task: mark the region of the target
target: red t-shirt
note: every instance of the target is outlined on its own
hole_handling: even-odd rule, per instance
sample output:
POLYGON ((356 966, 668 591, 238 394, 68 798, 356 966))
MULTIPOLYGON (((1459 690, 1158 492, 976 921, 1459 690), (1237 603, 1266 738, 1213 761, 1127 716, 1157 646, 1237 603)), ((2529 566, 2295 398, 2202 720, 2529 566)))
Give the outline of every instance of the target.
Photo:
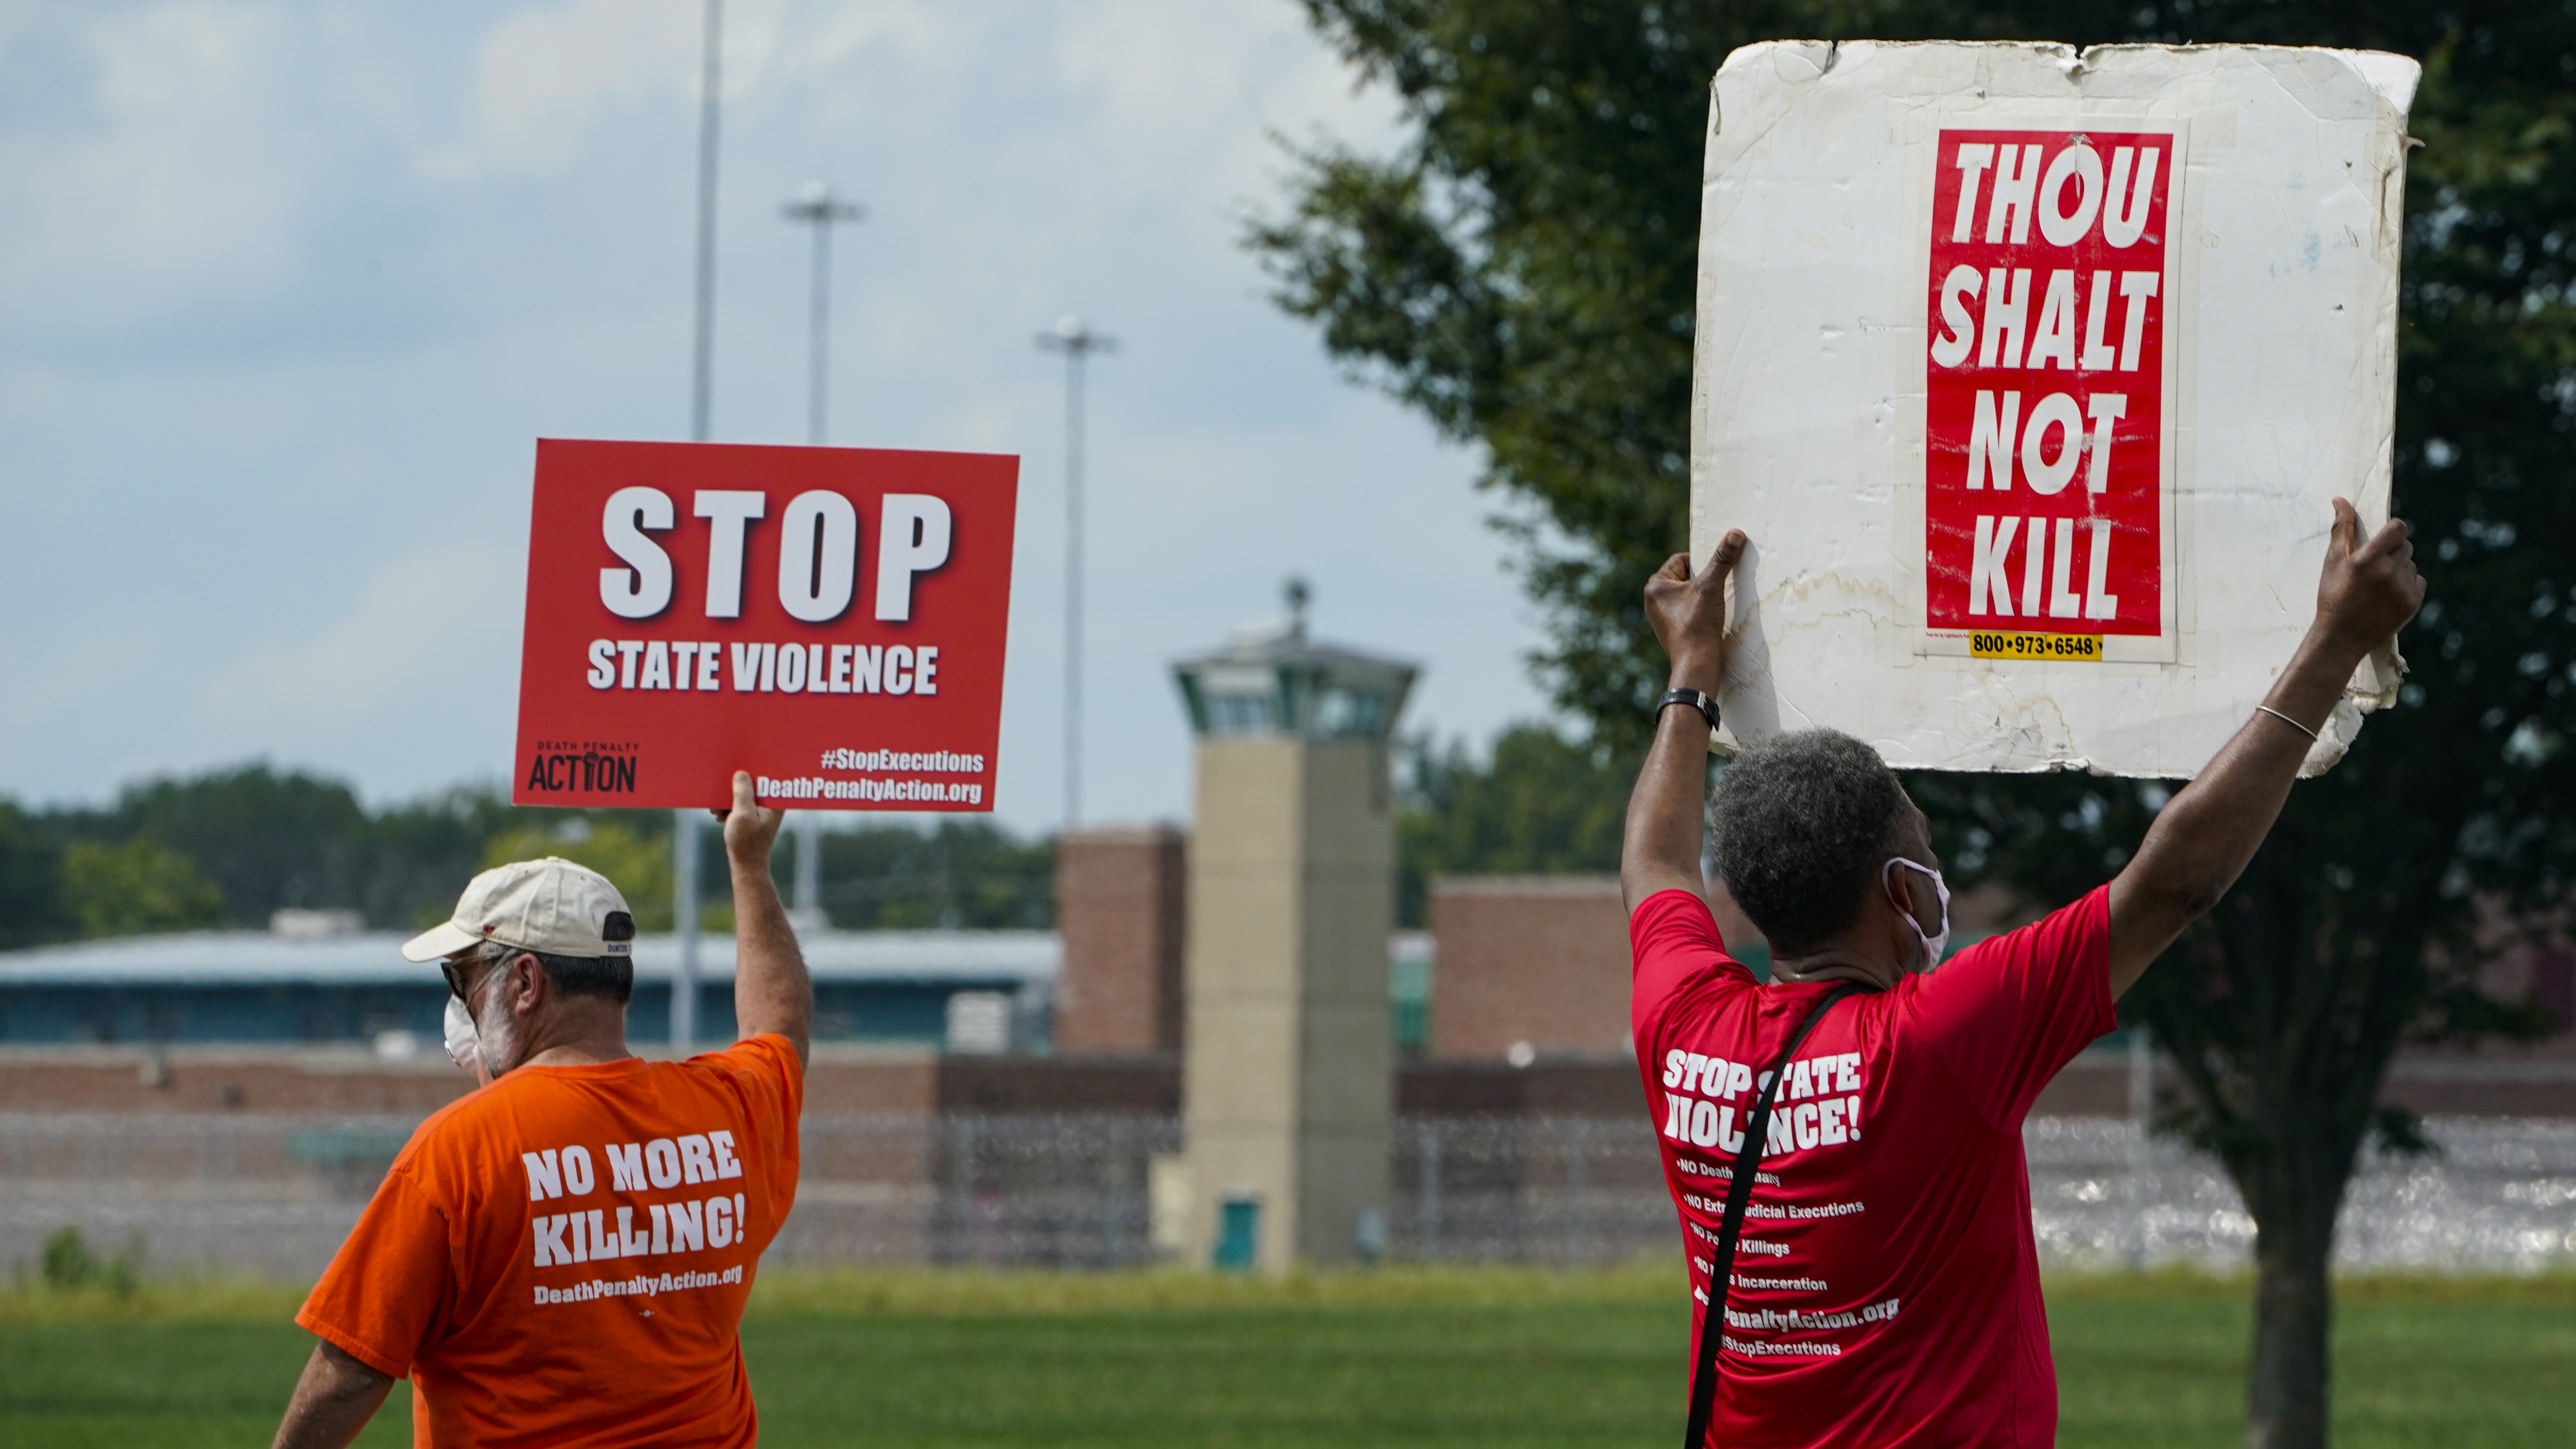
MULTIPOLYGON (((1728 1446, 1907 1446, 2049 1446, 2055 1441, 2056 1389, 2037 1268, 2020 1124, 2042 1088, 2080 1049, 2117 1024, 2108 988, 2107 886, 2032 925, 1967 947, 1931 973, 1905 976, 1891 991, 1840 1000, 1801 1043, 1776 1100, 1734 1266, 1710 1443, 1728 1446)), ((1681 1214, 1695 1298, 1704 1302, 1732 1161, 1763 1076, 1829 984, 1761 985, 1727 953, 1704 902, 1676 889, 1651 896, 1632 915, 1632 1028, 1669 1186, 1681 1214)))
POLYGON ((662 1445, 751 1446, 758 1426, 736 1331, 758 1260, 791 1207, 798 1173, 803 1067, 784 1036, 762 1035, 687 1061, 520 1068, 443 1109, 415 1131, 296 1321, 384 1373, 415 1380, 414 1442, 419 1446, 662 1445))

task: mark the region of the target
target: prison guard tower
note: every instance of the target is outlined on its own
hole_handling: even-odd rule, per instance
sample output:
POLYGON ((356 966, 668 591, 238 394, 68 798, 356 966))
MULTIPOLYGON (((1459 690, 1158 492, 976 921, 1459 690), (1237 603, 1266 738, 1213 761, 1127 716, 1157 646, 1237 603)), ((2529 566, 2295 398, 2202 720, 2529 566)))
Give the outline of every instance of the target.
POLYGON ((1308 640, 1303 582, 1290 582, 1288 620, 1239 632, 1222 651, 1174 665, 1195 737, 1195 820, 1188 866, 1184 1064, 1186 1262, 1267 1273, 1374 1258, 1384 1245, 1393 1092, 1388 953, 1394 906, 1389 737, 1416 674, 1414 666, 1308 640))

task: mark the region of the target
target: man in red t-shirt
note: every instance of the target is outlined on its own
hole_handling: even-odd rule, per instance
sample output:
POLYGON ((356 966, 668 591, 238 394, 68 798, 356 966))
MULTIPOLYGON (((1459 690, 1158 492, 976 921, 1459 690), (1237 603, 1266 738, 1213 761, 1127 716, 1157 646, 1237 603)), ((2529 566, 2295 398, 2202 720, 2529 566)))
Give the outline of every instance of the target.
POLYGON ((2257 713, 2163 809, 2127 866, 2106 885, 2035 923, 1941 959, 1949 902, 1923 817, 1869 746, 1827 729, 1786 734, 1749 746, 1727 768, 1709 802, 1717 882, 1772 944, 1773 980, 1765 987, 1728 955, 1701 892, 1702 785, 1713 695, 1723 671, 1725 582, 1746 541, 1731 531, 1695 576, 1686 554, 1671 558, 1646 586, 1646 611, 1672 663, 1671 684, 1628 815, 1621 870, 1634 950, 1632 1029, 1669 1186, 1681 1215, 1696 1300, 1706 1305, 1731 1179, 1752 1109, 1795 1030, 1839 983, 1868 993, 1830 1006, 1792 1053, 1776 1093, 1723 1303, 1709 1444, 1729 1446, 2050 1446, 2055 1440, 2056 1388, 2038 1279, 2020 1125, 2042 1087, 2082 1047, 2116 1025, 2113 1001, 2233 883, 2270 828, 2321 725, 2363 657, 2412 617, 2424 594, 2403 525, 2392 521, 2364 544, 2351 506, 2338 499, 2313 624, 2257 713))
POLYGON ((414 1441, 421 1446, 658 1445, 750 1446, 758 1428, 737 1331, 758 1259, 792 1206, 799 1165, 798 1123, 812 1010, 811 984, 768 869, 782 813, 757 806, 750 775, 735 775, 733 810, 722 813, 737 919, 736 1014, 744 1038, 729 1049, 677 1062, 645 1062, 625 1048, 634 925, 623 898, 606 878, 564 859, 509 863, 469 882, 451 921, 406 944, 410 960, 438 960, 467 1016, 480 1088, 432 1116, 414 1133, 296 1320, 319 1338, 275 1439, 280 1449, 346 1446, 404 1375, 415 1382, 414 1441))

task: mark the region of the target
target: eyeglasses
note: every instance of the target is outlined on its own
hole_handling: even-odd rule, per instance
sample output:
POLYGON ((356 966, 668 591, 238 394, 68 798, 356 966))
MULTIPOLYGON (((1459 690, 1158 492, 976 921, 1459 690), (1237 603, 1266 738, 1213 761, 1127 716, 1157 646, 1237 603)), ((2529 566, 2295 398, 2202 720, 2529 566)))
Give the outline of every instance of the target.
MULTIPOLYGON (((473 958, 466 956, 443 958, 440 962, 440 968, 456 999, 471 1008, 471 989, 460 971, 460 967, 473 965, 473 958)), ((473 985, 480 986, 478 979, 473 985)))

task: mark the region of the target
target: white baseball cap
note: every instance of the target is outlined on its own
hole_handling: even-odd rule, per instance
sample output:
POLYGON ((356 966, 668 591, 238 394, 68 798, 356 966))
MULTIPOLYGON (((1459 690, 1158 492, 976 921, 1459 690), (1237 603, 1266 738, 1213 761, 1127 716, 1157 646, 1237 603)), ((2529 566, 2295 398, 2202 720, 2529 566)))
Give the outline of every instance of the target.
POLYGON ((452 956, 486 940, 529 951, 580 958, 630 957, 635 929, 631 912, 618 889, 600 873, 559 857, 506 864, 476 875, 463 892, 451 920, 409 940, 401 949, 406 960, 424 962, 452 956))

